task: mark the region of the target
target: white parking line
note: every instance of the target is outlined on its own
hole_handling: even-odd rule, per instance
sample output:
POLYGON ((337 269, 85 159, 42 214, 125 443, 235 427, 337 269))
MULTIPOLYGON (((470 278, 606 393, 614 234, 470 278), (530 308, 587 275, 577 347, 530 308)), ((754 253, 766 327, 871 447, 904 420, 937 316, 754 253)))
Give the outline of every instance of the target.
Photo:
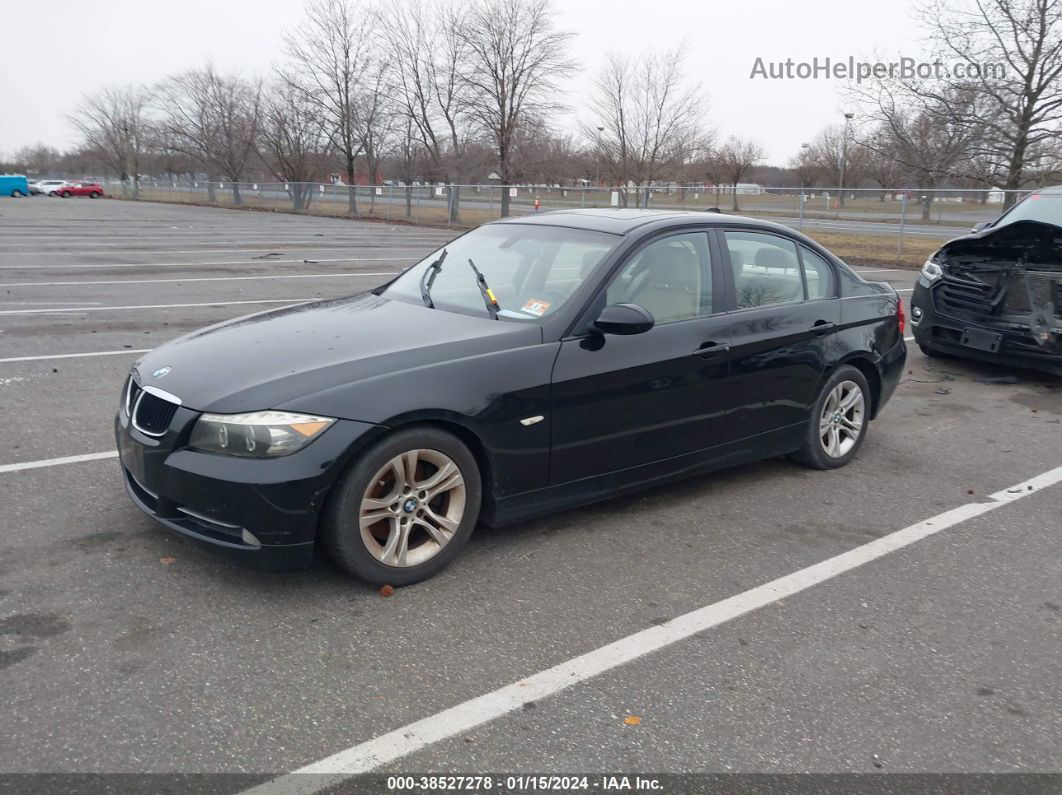
POLYGON ((110 280, 89 280, 69 281, 0 283, 0 287, 76 286, 93 285, 116 285, 191 282, 238 281, 321 278, 373 277, 397 275, 400 271, 388 271, 386 272, 353 272, 322 274, 291 274, 255 276, 205 277, 156 279, 110 280))
MULTIPOLYGON (((381 241, 377 238, 336 238, 318 237, 275 239, 257 237, 252 239, 207 239, 200 242, 185 240, 173 240, 177 244, 200 246, 253 244, 260 245, 286 246, 295 245, 307 248, 311 248, 319 244, 325 247, 340 245, 348 247, 362 247, 373 244, 380 245, 387 245, 387 241, 381 241)), ((75 240, 65 240, 61 242, 45 243, 19 242, 0 242, 0 254, 19 253, 1 250, 5 247, 25 248, 30 247, 35 249, 34 253, 59 253, 53 249, 76 248, 78 254, 91 253, 96 249, 100 249, 97 253, 108 253, 112 249, 132 245, 126 242, 117 243, 87 242, 75 240)), ((403 238, 402 243, 413 243, 424 242, 426 246, 435 243, 435 239, 403 238)))
MULTIPOLYGON (((112 250, 95 252, 75 251, 32 251, 0 252, 4 257, 23 256, 71 256, 84 257, 88 253, 112 255, 118 254, 143 255, 174 254, 201 254, 267 252, 276 251, 276 247, 271 248, 238 248, 179 250, 155 250, 143 248, 137 249, 112 250)), ((299 251, 363 251, 367 248, 388 248, 384 246, 321 246, 309 245, 292 249, 299 251)), ((431 252, 434 246, 443 245, 435 243, 421 247, 403 246, 386 250, 397 251, 431 252)), ((2 266, 11 268, 18 266, 2 266)), ((374 259, 388 259, 378 257, 374 259)))
POLYGON ((72 313, 106 311, 183 308, 253 304, 289 304, 293 306, 298 304, 316 300, 327 300, 322 298, 295 298, 208 302, 204 303, 186 303, 159 305, 88 306, 76 308, 24 310, 0 310, 0 315, 15 315, 57 313, 72 313))
POLYGON ((46 355, 0 358, 0 364, 59 359, 106 356, 145 353, 152 349, 124 349, 122 350, 102 351, 78 353, 56 354, 46 355))
POLYGON ((243 795, 303 795, 332 787, 355 774, 368 772, 441 741, 456 736, 552 695, 702 632, 815 586, 954 526, 1061 482, 1062 467, 1058 467, 1017 485, 989 496, 986 501, 965 504, 770 582, 641 631, 523 679, 377 737, 245 791, 243 795))
POLYGON ((106 452, 85 454, 27 462, 0 465, 0 473, 4 473, 83 462, 117 458, 118 454, 115 450, 106 452))
POLYGON ((901 289, 896 289, 896 293, 912 292, 914 288, 903 288, 901 289))
POLYGON ((165 268, 176 267, 216 267, 242 265, 281 264, 311 264, 365 262, 414 262, 420 257, 354 257, 332 258, 315 258, 311 262, 307 262, 310 257, 289 259, 252 259, 232 261, 209 262, 123 263, 87 263, 63 265, 0 265, 0 269, 8 270, 83 269, 133 268, 154 267, 165 268))

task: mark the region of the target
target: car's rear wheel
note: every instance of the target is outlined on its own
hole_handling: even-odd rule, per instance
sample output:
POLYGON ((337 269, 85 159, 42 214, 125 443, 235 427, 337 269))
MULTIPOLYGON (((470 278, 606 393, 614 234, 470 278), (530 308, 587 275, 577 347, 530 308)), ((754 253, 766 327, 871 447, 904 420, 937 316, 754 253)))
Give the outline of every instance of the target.
POLYGON ((57 197, 57 195, 58 195, 56 191, 50 191, 48 194, 49 197, 57 197))
POLYGON ((471 535, 478 517, 481 501, 481 477, 475 457, 459 439, 441 429, 422 427, 397 432, 373 446, 353 464, 336 488, 326 511, 322 530, 324 546, 334 561, 348 573, 374 584, 409 585, 431 577, 453 560, 471 535))
POLYGON ((870 392, 866 379, 858 369, 849 365, 844 365, 834 372, 824 385, 816 402, 809 425, 804 446, 796 455, 796 459, 809 466, 820 469, 836 468, 847 464, 857 453, 864 440, 870 416, 870 392))
POLYGON ((20 198, 26 196, 18 189, 14 189, 10 194, 12 198, 20 198))

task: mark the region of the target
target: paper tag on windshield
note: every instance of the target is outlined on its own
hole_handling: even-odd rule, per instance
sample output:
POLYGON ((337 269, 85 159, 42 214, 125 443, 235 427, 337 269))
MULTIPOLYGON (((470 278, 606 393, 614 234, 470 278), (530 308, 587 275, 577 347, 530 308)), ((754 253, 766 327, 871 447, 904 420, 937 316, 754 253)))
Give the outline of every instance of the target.
POLYGON ((533 299, 531 299, 525 303, 521 309, 527 313, 540 318, 551 306, 549 302, 533 299))

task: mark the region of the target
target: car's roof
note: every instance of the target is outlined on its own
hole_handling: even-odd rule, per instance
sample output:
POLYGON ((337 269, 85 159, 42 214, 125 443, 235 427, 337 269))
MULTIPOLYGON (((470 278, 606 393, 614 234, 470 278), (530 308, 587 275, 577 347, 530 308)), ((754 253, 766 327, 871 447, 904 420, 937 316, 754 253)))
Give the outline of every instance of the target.
POLYGON ((655 227, 680 226, 693 222, 713 224, 747 224, 792 233, 791 229, 772 222, 742 216, 700 211, 657 210, 651 209, 618 209, 598 208, 549 211, 506 218, 492 223, 533 224, 574 228, 620 235, 625 235, 636 229, 652 223, 655 227))
POLYGON ((1050 186, 1031 191, 1031 193, 1042 194, 1062 194, 1062 186, 1050 186))

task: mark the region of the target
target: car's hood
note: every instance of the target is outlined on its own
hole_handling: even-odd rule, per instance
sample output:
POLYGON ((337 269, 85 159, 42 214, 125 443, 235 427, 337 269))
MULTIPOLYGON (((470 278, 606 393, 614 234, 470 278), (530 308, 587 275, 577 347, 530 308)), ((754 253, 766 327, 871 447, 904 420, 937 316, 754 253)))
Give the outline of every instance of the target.
POLYGON ((1058 247, 1062 246, 1062 228, 1053 224, 1031 220, 1022 220, 996 227, 991 227, 950 240, 941 247, 939 253, 953 255, 971 253, 982 253, 991 251, 1000 253, 1009 249, 1015 252, 1027 250, 1031 248, 1058 247))
POLYGON ((474 317, 411 304, 368 293, 348 298, 298 305, 239 318, 175 339, 146 354, 135 366, 141 382, 174 394, 190 409, 228 413, 267 409, 342 384, 426 365, 541 342, 540 327, 474 317))

